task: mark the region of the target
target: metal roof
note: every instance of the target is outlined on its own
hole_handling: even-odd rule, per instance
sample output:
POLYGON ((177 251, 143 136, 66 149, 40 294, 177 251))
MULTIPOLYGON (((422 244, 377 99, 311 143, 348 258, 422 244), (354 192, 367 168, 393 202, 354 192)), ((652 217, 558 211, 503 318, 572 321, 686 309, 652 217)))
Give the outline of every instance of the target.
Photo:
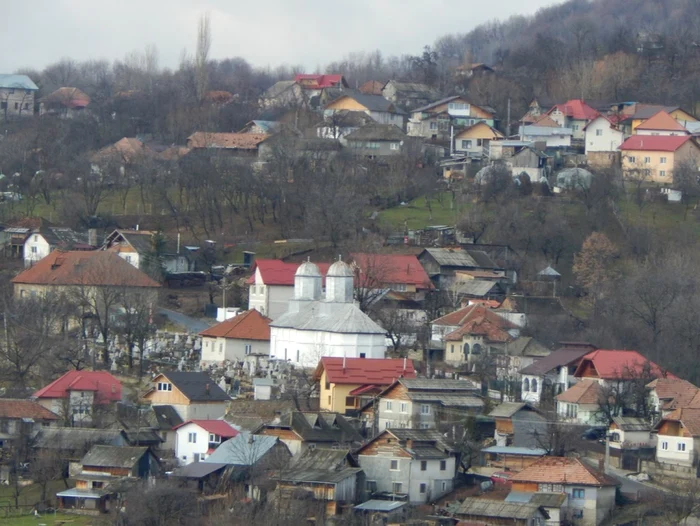
POLYGON ((421 393, 423 392, 413 393, 410 392, 406 394, 410 400, 418 402, 437 402, 444 407, 465 407, 480 408, 484 406, 484 401, 475 396, 468 394, 455 394, 433 393, 421 393))
POLYGON ((380 500, 369 500, 365 502, 354 507, 355 510, 371 511, 384 512, 389 512, 394 511, 406 505, 408 503, 400 501, 380 500))
POLYGON ((504 519, 529 519, 541 513, 548 518, 548 514, 537 505, 526 503, 519 503, 499 501, 473 497, 464 499, 456 514, 460 516, 479 517, 484 517, 504 519))
POLYGON ((84 457, 80 463, 84 466, 110 467, 131 468, 138 462, 141 457, 149 451, 148 447, 130 447, 101 445, 97 445, 92 447, 84 457))
POLYGON ((548 508, 559 508, 567 498, 566 493, 535 493, 527 492, 511 491, 504 501, 512 503, 527 503, 548 508))
POLYGON ((202 462, 243 466, 249 466, 254 464, 262 458, 278 441, 278 437, 274 436, 254 435, 248 432, 242 431, 235 437, 222 443, 217 449, 202 462))
POLYGON ((0 74, 0 88, 35 90, 39 89, 37 85, 26 75, 6 74, 0 74))
POLYGON ((528 404, 521 402, 503 402, 492 410, 489 414, 489 416, 503 418, 509 418, 528 404))
POLYGON ((336 303, 320 301, 314 301, 301 308, 299 312, 287 312, 272 322, 269 327, 288 328, 303 330, 350 334, 386 334, 386 331, 365 314, 353 303, 336 303))
POLYGON ((492 446, 482 450, 482 452, 486 453, 510 455, 533 456, 543 456, 547 454, 546 449, 509 446, 492 446))
POLYGON ((281 481, 298 482, 329 484, 336 484, 350 477, 356 476, 358 472, 362 472, 362 468, 347 468, 337 471, 333 471, 320 469, 304 470, 297 470, 292 468, 290 472, 282 473, 276 478, 281 481))
POLYGON ((469 391, 480 392, 480 387, 472 381, 467 379, 452 379, 430 378, 403 378, 399 380, 408 390, 425 391, 469 391))
POLYGON ((170 381, 191 401, 230 401, 230 396, 225 393, 218 384, 205 373, 201 372, 177 372, 161 373, 170 381))
POLYGON ((172 474, 173 477, 188 478, 194 478, 196 479, 205 477, 228 466, 228 464, 222 463, 207 462, 201 461, 203 462, 194 462, 175 470, 172 474))
POLYGON ((105 493, 84 489, 73 488, 57 493, 56 496, 59 497, 85 498, 92 499, 98 499, 102 497, 105 493))

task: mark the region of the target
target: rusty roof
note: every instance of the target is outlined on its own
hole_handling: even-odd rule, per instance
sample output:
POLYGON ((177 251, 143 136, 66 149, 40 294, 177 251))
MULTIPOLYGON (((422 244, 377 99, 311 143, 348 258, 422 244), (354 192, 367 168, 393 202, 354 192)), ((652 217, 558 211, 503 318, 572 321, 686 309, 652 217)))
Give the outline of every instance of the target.
POLYGON ((556 397, 557 401, 578 404, 598 404, 601 391, 599 383, 593 380, 582 380, 565 391, 556 397))
POLYGON ((616 486, 620 484, 614 479, 601 472, 590 467, 577 458, 547 456, 540 459, 518 473, 514 474, 511 480, 515 482, 528 482, 548 484, 558 484, 592 486, 616 486))
POLYGON ((216 148, 238 150, 257 150, 259 143, 269 137, 267 134, 238 133, 195 132, 187 138, 187 148, 216 148))

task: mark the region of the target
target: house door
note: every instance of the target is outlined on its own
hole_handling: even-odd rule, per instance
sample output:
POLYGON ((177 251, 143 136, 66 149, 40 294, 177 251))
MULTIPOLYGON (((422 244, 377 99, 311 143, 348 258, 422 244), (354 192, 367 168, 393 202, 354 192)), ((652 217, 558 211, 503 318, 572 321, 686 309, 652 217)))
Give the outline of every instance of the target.
POLYGON ((199 462, 200 460, 200 454, 198 453, 194 453, 194 462, 199 462))

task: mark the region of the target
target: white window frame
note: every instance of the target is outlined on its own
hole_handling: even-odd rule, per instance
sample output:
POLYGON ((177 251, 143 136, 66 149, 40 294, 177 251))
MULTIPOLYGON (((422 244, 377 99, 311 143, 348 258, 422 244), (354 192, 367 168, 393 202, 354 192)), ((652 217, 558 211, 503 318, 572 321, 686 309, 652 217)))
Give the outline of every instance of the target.
POLYGON ((603 130, 601 129, 596 129, 596 136, 598 137, 603 136, 603 130))
POLYGON ((667 157, 660 157, 660 164, 666 164, 667 162, 667 157))
POLYGON ((668 449, 668 442, 666 441, 662 441, 661 444, 661 448, 663 451, 667 451, 668 449))
POLYGON ((408 403, 406 402, 401 402, 400 405, 400 413, 404 413, 404 414, 408 412, 408 403))
POLYGON ((222 441, 222 437, 219 435, 213 433, 209 433, 209 443, 221 443, 222 441))
POLYGON ((195 432, 189 432, 188 435, 188 443, 196 444, 197 433, 195 432))
POLYGON ((245 355, 247 356, 251 354, 252 352, 252 344, 245 344, 245 355))
POLYGON ((651 162, 651 157, 647 156, 646 158, 645 156, 643 160, 644 164, 650 164, 651 162))
POLYGON ((392 401, 385 401, 385 411, 388 412, 393 412, 393 406, 392 401))
POLYGON ((421 404, 421 415, 429 415, 431 414, 430 409, 430 405, 428 404, 421 404))
POLYGON ((572 488, 572 499, 581 500, 585 500, 585 488, 572 488), (580 495, 582 496, 577 496, 578 493, 582 494, 580 495))
POLYGON ((686 450, 686 445, 684 442, 681 442, 677 443, 677 451, 681 452, 685 452, 686 450))

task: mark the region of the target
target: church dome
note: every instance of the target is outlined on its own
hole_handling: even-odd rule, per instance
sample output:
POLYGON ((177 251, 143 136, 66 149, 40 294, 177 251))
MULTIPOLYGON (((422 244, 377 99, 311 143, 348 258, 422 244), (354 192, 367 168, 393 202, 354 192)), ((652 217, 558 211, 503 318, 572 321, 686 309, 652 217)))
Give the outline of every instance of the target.
POLYGON ((348 264, 344 262, 339 260, 332 264, 329 268, 327 275, 329 277, 354 277, 354 273, 352 269, 348 264))
POLYGON ((321 273, 317 265, 309 261, 304 261, 298 268, 294 276, 321 277, 321 273))

